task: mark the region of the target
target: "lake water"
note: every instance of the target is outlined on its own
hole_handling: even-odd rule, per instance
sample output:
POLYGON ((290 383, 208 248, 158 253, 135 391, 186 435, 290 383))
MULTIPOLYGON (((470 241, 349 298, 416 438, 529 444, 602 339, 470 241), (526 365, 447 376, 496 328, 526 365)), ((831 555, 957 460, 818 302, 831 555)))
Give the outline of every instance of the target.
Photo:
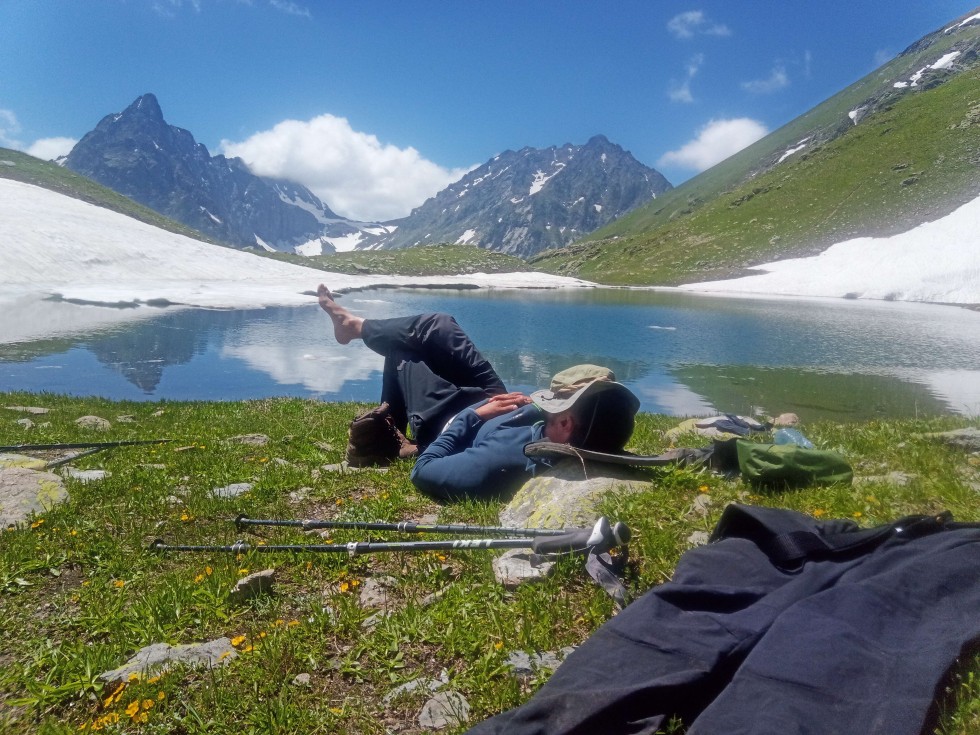
MULTIPOLYGON (((680 293, 616 290, 520 291, 377 290, 348 294, 339 301, 362 316, 379 318, 431 311, 453 313, 512 389, 529 390, 547 385, 552 373, 584 361, 607 366, 641 398, 643 411, 682 415, 793 411, 805 419, 830 418, 841 420, 957 413, 980 416, 980 313, 954 307, 840 300, 729 299, 680 293)), ((238 311, 162 310, 157 317, 69 337, 0 345, 0 391, 26 390, 138 400, 233 400, 288 395, 335 401, 377 401, 382 359, 358 342, 342 347, 335 343, 327 316, 313 303, 308 307, 238 311)), ((97 308, 63 304, 64 309, 97 308)))

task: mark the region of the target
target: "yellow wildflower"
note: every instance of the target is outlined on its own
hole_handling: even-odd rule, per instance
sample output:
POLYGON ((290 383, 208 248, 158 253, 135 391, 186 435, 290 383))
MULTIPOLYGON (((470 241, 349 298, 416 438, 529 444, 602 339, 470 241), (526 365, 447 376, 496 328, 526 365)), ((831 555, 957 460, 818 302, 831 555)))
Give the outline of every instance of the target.
POLYGON ((166 695, 164 691, 160 691, 157 696, 157 700, 159 701, 163 701, 166 697, 166 695))
POLYGON ((160 675, 156 675, 147 679, 147 683, 152 684, 156 683, 160 681, 161 677, 160 675))
POLYGON ((76 537, 78 533, 77 530, 73 529, 70 531, 70 535, 74 537, 75 535, 76 537))
POLYGON ((498 641, 494 643, 494 648, 498 651, 502 649, 504 645, 502 641, 498 641))
POLYGON ((213 570, 211 566, 207 566, 206 565, 205 570, 206 575, 211 576, 213 572, 213 570))
POLYGON ((339 590, 343 593, 349 591, 350 587, 349 583, 345 581, 341 582, 339 586, 339 590))
POLYGON ((338 715, 342 714, 343 710, 340 708, 334 707, 330 707, 328 710, 334 714, 338 715))
POLYGON ((863 515, 863 513, 859 511, 853 513, 853 517, 856 518, 861 518, 863 515))
POLYGON ((35 529, 39 528, 46 521, 42 518, 35 521, 31 523, 31 529, 35 529))
POLYGON ((142 701, 142 710, 149 710, 154 707, 155 703, 153 699, 147 698, 142 701))
POLYGON ((824 515, 825 511, 821 509, 816 509, 813 511, 813 515, 818 518, 824 515))
POLYGON ((123 580, 114 580, 113 582, 113 586, 117 588, 121 588, 125 586, 126 582, 123 580))
POLYGON ((250 570, 247 568, 242 568, 238 570, 238 574, 242 576, 248 575, 250 570))
POLYGON ((194 582, 199 584, 200 583, 204 580, 204 576, 203 574, 199 574, 195 576, 194 581, 194 582))
POLYGON ((294 627, 300 625, 299 621, 294 619, 294 620, 289 621, 287 625, 290 627, 294 627))
POLYGON ((236 647, 238 646, 246 640, 246 635, 239 635, 231 638, 231 644, 236 647))
POLYGON ((250 644, 243 647, 241 650, 244 653, 248 653, 253 651, 254 650, 254 646, 250 644))
POLYGON ((134 700, 126 707, 125 711, 126 715, 132 718, 136 715, 139 710, 139 700, 134 700))

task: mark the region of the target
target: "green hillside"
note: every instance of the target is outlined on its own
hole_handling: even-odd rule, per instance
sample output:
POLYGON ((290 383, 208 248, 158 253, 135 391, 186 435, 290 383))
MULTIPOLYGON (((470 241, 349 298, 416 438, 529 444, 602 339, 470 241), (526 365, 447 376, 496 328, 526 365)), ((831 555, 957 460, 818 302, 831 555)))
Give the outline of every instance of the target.
POLYGON ((162 215, 118 193, 64 167, 14 150, 0 148, 0 177, 15 180, 45 188, 131 217, 148 224, 171 232, 214 244, 221 244, 197 231, 162 215))
POLYGON ((536 268, 610 284, 673 284, 740 275, 747 266, 783 258, 816 254, 833 243, 859 236, 891 235, 945 215, 980 194, 980 68, 976 67, 979 30, 975 25, 954 34, 937 33, 925 38, 888 64, 748 148, 569 248, 545 253, 531 261, 536 268), (946 53, 955 42, 965 69, 934 74, 931 88, 897 90, 892 86, 946 53), (869 112, 854 125, 847 113, 862 107, 869 112), (807 139, 804 149, 779 161, 783 154, 807 139))

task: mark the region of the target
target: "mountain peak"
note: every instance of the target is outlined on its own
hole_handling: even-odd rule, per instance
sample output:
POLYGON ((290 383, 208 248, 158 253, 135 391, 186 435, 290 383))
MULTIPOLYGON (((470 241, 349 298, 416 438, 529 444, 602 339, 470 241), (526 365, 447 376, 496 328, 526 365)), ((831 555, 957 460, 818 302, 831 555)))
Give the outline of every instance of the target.
POLYGON ((158 101, 155 95, 151 93, 146 93, 137 98, 122 114, 126 116, 139 116, 146 117, 163 122, 163 114, 158 101))

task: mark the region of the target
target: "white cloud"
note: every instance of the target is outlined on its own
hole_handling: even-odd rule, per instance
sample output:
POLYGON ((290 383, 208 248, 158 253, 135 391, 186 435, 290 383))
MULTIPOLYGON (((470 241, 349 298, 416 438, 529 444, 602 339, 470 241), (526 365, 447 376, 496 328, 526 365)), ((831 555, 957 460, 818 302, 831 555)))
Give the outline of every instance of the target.
POLYGON ((416 149, 382 144, 375 136, 353 130, 346 119, 324 114, 308 121, 286 120, 241 142, 222 140, 219 147, 225 155, 241 157, 257 175, 289 178, 308 187, 339 215, 366 221, 383 221, 408 215, 410 210, 463 176, 468 169, 446 169, 422 157, 416 149))
POLYGON ((673 82, 671 88, 667 94, 672 101, 686 103, 692 103, 694 100, 690 87, 692 81, 698 72, 704 61, 704 54, 696 54, 688 63, 686 67, 686 76, 681 83, 673 82))
POLYGON ((688 11, 674 16, 667 24, 667 29, 676 37, 680 39, 688 39, 698 35, 727 36, 731 35, 730 29, 722 24, 715 24, 708 20, 703 11, 688 11))
POLYGON ((666 153, 658 161, 658 166, 674 166, 701 171, 705 170, 734 154, 766 135, 768 131, 765 125, 748 117, 723 120, 713 120, 699 130, 696 138, 683 145, 680 149, 666 153))
POLYGON ((4 109, 0 109, 0 146, 15 149, 19 149, 23 146, 16 136, 21 132, 21 127, 16 116, 12 111, 4 109))
POLYGON ((54 137, 50 138, 39 139, 26 149, 25 153, 44 160, 53 160, 63 155, 67 155, 78 141, 76 139, 65 137, 54 137))
POLYGON ((294 2, 287 0, 270 0, 270 4, 274 9, 279 10, 285 13, 302 17, 313 18, 309 9, 294 2))
POLYGON ((740 86, 746 91, 757 94, 766 94, 773 93, 787 87, 790 83, 788 75, 784 66, 778 63, 772 70, 769 77, 765 79, 743 82, 740 86))

